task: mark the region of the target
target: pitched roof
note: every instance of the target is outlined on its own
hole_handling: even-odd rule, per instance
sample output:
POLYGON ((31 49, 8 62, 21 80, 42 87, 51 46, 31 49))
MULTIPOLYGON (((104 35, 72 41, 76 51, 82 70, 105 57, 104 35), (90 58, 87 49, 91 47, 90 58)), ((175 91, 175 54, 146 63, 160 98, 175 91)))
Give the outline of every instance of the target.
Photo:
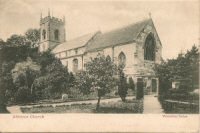
POLYGON ((56 46, 52 51, 55 53, 56 53, 69 50, 72 49, 82 47, 86 45, 90 39, 91 39, 99 32, 94 32, 96 33, 92 33, 84 35, 80 37, 76 38, 72 40, 67 41, 56 46))
POLYGON ((122 28, 111 31, 106 33, 100 34, 94 39, 90 42, 91 44, 87 46, 87 51, 91 51, 104 48, 107 47, 115 46, 116 45, 123 44, 135 41, 138 35, 144 27, 152 21, 151 19, 147 19, 142 21, 141 21, 127 26, 122 28))

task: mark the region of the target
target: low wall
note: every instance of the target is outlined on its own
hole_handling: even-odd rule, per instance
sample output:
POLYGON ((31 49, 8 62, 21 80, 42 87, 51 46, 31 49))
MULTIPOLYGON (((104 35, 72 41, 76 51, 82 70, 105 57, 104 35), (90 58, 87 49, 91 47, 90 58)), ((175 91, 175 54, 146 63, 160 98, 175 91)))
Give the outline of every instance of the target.
POLYGON ((186 102, 182 101, 168 100, 164 100, 163 103, 163 107, 166 113, 199 113, 199 105, 198 103, 186 102))

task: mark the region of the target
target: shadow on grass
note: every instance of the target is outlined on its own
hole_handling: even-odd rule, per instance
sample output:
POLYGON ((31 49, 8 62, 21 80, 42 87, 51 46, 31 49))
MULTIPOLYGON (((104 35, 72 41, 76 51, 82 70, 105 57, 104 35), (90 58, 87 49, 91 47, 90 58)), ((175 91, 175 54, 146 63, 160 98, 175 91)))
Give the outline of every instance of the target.
POLYGON ((100 107, 99 110, 93 110, 94 113, 134 113, 133 110, 119 108, 105 107, 100 107))
POLYGON ((0 107, 0 113, 7 113, 5 114, 11 113, 5 108, 7 107, 0 107))

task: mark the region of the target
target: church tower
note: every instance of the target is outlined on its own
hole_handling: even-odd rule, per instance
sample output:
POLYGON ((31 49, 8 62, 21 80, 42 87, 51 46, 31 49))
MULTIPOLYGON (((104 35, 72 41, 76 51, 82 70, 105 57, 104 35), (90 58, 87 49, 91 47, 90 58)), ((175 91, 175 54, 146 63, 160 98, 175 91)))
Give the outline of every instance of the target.
POLYGON ((39 51, 42 52, 43 52, 49 49, 52 49, 59 44, 65 42, 65 18, 61 19, 50 16, 50 12, 48 12, 48 16, 47 16, 43 18, 41 14, 40 23, 40 36, 39 51))

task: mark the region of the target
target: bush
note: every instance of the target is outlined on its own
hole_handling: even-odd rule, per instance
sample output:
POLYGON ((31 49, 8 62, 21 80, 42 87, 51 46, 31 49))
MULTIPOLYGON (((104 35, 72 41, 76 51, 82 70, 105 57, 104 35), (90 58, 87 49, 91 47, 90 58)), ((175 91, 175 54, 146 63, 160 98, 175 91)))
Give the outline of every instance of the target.
POLYGON ((189 92, 187 88, 181 88, 177 89, 171 89, 164 95, 162 97, 163 100, 168 99, 180 101, 194 101, 199 99, 199 94, 194 93, 190 92, 189 92))
POLYGON ((20 87, 17 91, 15 95, 15 99, 17 103, 27 103, 32 101, 32 96, 30 91, 27 87, 23 86, 25 87, 20 87))
POLYGON ((126 78, 122 68, 119 67, 118 70, 119 74, 118 89, 118 93, 123 102, 127 101, 126 100, 126 97, 128 93, 128 91, 127 93, 128 89, 127 78, 126 78))
POLYGON ((137 88, 136 95, 136 99, 139 100, 143 98, 144 96, 144 87, 143 82, 140 78, 140 81, 137 82, 137 88))
POLYGON ((135 91, 135 85, 133 80, 132 77, 129 77, 129 84, 128 84, 130 89, 133 91, 135 91))
POLYGON ((83 95, 79 89, 75 87, 72 87, 68 90, 70 90, 69 93, 68 97, 71 98, 76 99, 80 98, 79 99, 83 97, 83 95))

